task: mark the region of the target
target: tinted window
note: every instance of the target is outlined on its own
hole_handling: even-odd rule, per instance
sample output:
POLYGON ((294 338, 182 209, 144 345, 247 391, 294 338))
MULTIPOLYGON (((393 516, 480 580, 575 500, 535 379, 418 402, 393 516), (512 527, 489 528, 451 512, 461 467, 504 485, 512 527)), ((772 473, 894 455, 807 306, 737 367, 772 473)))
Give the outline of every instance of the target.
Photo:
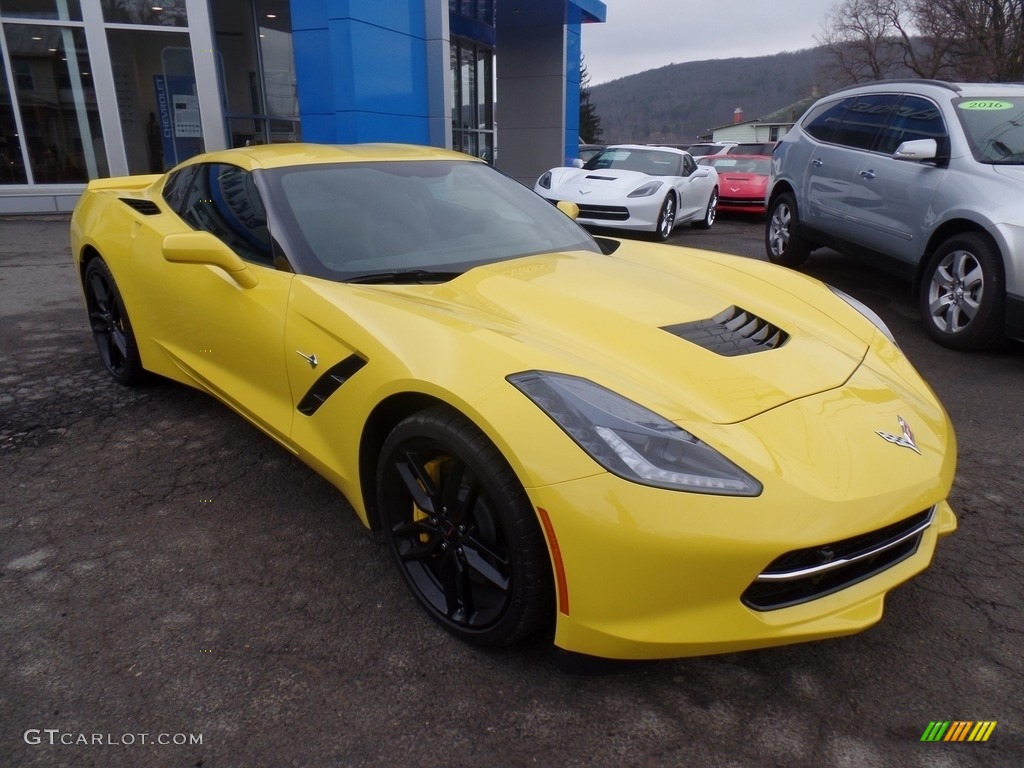
POLYGON ((877 148, 879 151, 889 154, 893 153, 903 142, 921 139, 934 139, 938 141, 940 150, 939 155, 948 154, 947 130, 938 107, 926 99, 916 96, 905 96, 890 122, 882 132, 877 148))
POLYGON ((198 166, 188 190, 180 215, 194 228, 212 233, 230 247, 243 259, 269 265, 273 264, 272 251, 264 206, 251 174, 238 167, 224 164, 204 164, 198 166))
POLYGON ((572 220, 534 192, 483 163, 443 160, 429 161, 337 163, 299 166, 264 171, 261 177, 273 199, 298 272, 334 280, 346 280, 384 271, 421 269, 460 272, 477 265, 541 253, 582 250, 601 252, 594 240, 572 220))
POLYGON ((197 166, 189 166, 170 174, 162 192, 164 199, 175 212, 180 212, 191 183, 192 178, 197 166))
POLYGON ((872 94, 858 97, 845 113, 840 125, 833 135, 832 142, 859 149, 870 150, 874 148, 877 138, 896 110, 901 97, 895 94, 872 94))
POLYGON ((803 121, 802 126, 807 133, 818 140, 826 142, 832 141, 833 136, 849 106, 854 102, 853 97, 819 105, 812 110, 803 121))

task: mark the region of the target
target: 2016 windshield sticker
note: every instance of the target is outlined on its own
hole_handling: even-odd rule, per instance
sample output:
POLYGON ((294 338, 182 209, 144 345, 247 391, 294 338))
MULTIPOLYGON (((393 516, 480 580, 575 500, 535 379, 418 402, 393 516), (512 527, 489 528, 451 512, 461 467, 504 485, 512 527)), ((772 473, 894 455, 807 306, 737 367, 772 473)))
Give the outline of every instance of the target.
POLYGON ((958 107, 964 110, 976 110, 980 111, 989 110, 1006 110, 1011 109, 1015 106, 1011 102, 991 100, 973 100, 960 103, 958 107))

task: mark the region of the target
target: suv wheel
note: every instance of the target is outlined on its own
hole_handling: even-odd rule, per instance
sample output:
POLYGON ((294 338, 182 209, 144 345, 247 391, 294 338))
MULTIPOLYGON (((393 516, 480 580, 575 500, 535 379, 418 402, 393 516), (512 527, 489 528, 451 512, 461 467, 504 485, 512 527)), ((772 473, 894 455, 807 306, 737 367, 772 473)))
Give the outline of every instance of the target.
POLYGON ((768 259, 773 263, 792 268, 798 267, 806 261, 810 254, 811 248, 798 232, 799 222, 796 203, 793 195, 787 192, 779 195, 772 201, 768 211, 765 235, 765 243, 768 259))
POLYGON ((923 276, 919 297, 919 306, 928 334, 940 344, 955 349, 984 349, 993 347, 1001 343, 1005 298, 1005 289, 1001 259, 996 245, 985 236, 975 233, 965 233, 948 238, 934 253, 923 276))

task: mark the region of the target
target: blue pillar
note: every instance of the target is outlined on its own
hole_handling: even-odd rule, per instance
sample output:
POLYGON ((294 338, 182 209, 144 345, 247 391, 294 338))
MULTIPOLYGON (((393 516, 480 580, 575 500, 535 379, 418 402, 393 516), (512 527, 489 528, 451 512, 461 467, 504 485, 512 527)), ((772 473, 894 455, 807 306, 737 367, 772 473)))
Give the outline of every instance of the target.
POLYGON ((430 109, 427 19, 424 0, 291 0, 293 35, 303 139, 311 142, 338 143, 389 141, 430 144, 430 109))

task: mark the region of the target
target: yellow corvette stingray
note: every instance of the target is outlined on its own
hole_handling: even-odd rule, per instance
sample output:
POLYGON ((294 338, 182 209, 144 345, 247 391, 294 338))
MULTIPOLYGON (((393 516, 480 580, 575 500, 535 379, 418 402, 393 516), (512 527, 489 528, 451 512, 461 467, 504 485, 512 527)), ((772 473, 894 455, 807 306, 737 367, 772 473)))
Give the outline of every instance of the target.
POLYGON ((956 529, 956 519, 946 500, 955 470, 955 440, 945 412, 870 309, 810 278, 757 261, 670 246, 592 238, 558 208, 479 161, 446 150, 394 145, 274 145, 199 155, 165 174, 90 182, 71 219, 72 247, 96 344, 107 370, 124 385, 154 373, 204 390, 229 405, 337 486, 367 525, 382 531, 409 590, 436 621, 465 641, 490 645, 514 642, 555 622, 554 644, 565 651, 609 658, 662 658, 739 650, 854 633, 879 620, 886 593, 929 565, 939 537, 956 529))

